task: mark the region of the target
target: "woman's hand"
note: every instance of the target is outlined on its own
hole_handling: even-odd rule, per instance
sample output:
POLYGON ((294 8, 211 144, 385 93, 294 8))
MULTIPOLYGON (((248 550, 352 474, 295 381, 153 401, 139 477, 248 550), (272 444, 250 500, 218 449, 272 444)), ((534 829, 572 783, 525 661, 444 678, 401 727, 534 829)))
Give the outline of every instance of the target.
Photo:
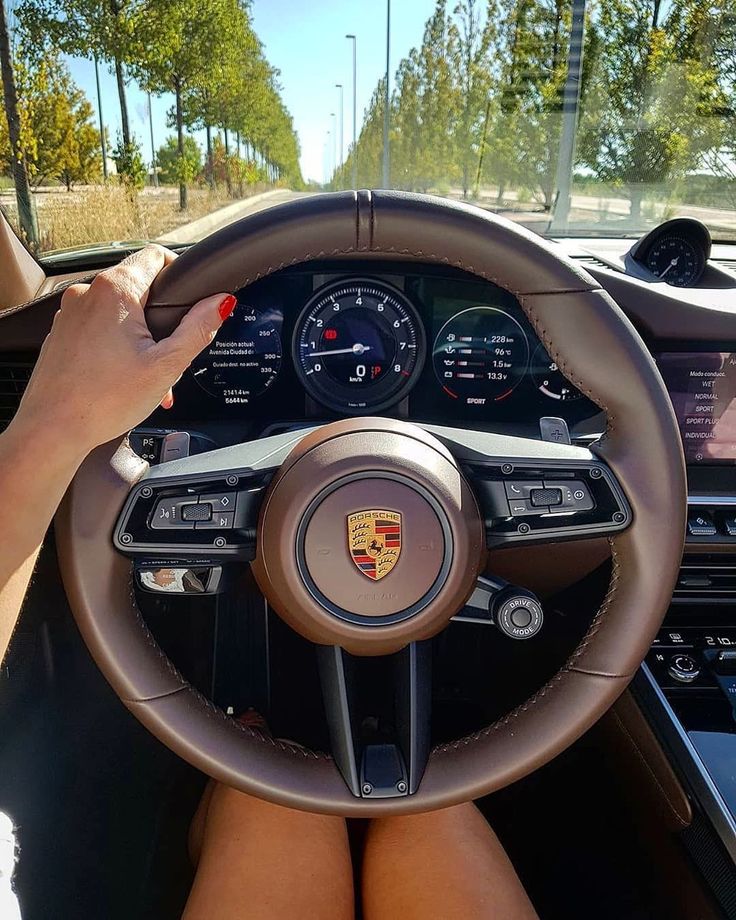
POLYGON ((43 536, 71 479, 89 451, 129 430, 150 414, 158 404, 172 405, 171 387, 196 355, 210 342, 235 305, 235 298, 228 294, 214 295, 193 306, 170 337, 155 343, 146 324, 144 309, 152 280, 175 255, 152 245, 97 276, 90 285, 73 285, 66 292, 16 415, 0 439, 0 663, 10 639, 43 536), (17 513, 17 498, 22 495, 22 514, 17 513))
POLYGON ((144 310, 151 284, 161 269, 175 258, 174 254, 158 246, 150 246, 124 259, 119 265, 98 275, 89 285, 75 284, 65 291, 51 331, 44 344, 12 428, 50 426, 59 440, 59 448, 66 442, 84 457, 91 449, 133 428, 160 404, 167 408, 174 403, 170 389, 193 359, 209 343, 236 304, 231 294, 216 294, 194 305, 170 337, 155 343, 146 324, 144 310))

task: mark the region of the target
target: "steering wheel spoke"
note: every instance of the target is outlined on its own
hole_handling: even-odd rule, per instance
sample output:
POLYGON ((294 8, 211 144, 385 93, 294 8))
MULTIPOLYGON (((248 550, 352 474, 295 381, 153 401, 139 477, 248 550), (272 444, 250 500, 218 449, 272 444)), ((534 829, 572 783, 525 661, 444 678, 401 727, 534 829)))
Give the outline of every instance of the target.
POLYGON ((412 795, 418 790, 428 759, 430 746, 431 680, 431 642, 424 641, 411 643, 393 655, 376 658, 360 658, 351 655, 338 646, 317 646, 320 676, 333 756, 343 779, 353 795, 360 798, 381 799, 412 795), (380 671, 381 680, 374 680, 380 671))
POLYGON ((625 530, 632 523, 632 512, 624 492, 611 468, 589 450, 575 446, 487 433, 423 426, 448 447, 463 470, 477 499, 484 520, 487 549, 512 544, 541 544, 609 535, 625 530))
MULTIPOLYGON (((301 430, 187 457, 152 467, 133 486, 114 530, 113 538, 116 549, 152 564, 186 562, 191 565, 232 560, 251 561, 255 556, 258 513, 269 481, 293 446, 307 433, 301 430)), ((141 585, 155 590, 149 583, 141 585)))

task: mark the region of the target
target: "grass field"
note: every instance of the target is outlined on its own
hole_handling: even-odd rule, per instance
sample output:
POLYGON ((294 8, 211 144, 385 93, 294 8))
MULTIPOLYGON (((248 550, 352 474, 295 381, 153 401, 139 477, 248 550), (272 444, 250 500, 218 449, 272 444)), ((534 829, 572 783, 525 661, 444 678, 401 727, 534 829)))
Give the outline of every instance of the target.
MULTIPOLYGON (((199 218, 231 202, 224 188, 215 190, 195 188, 189 189, 189 209, 185 212, 178 210, 178 188, 164 187, 159 189, 147 188, 139 193, 113 184, 105 186, 89 186, 68 192, 58 189, 40 189, 34 196, 40 235, 40 251, 45 252, 97 243, 154 239, 165 235, 175 242, 177 227, 199 218)), ((0 193, 0 201, 12 223, 16 225, 17 217, 14 193, 10 190, 0 193)), ((264 189, 260 187, 248 187, 248 197, 264 189)))

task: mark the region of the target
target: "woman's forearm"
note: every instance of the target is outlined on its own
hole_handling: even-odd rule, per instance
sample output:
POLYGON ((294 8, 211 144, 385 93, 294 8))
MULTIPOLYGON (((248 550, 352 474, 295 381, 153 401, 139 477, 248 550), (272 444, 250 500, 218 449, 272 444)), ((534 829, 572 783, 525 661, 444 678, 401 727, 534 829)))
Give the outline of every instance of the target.
POLYGON ((22 411, 0 437, 0 662, 3 659, 15 626, 41 543, 61 499, 84 456, 84 452, 50 422, 25 418, 22 411))
POLYGON ((90 285, 73 285, 65 290, 49 336, 45 341, 15 418, 0 439, 0 661, 5 654, 44 534, 76 470, 89 451, 131 429, 160 405, 169 409, 173 403, 172 387, 195 356, 210 343, 237 303, 231 294, 216 294, 195 304, 169 337, 154 342, 144 315, 151 282, 175 255, 153 245, 128 257, 115 267, 99 274, 90 285))

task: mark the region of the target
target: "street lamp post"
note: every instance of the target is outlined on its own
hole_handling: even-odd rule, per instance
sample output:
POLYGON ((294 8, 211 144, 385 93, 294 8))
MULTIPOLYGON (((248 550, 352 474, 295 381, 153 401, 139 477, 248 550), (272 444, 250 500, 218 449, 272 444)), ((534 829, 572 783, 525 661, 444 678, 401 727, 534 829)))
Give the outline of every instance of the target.
POLYGON ((328 129, 326 133, 325 152, 325 185, 328 185, 331 172, 330 165, 331 165, 330 160, 331 160, 330 153, 330 137, 331 133, 328 129))
POLYGON ((159 184, 157 169, 157 162, 154 137, 152 110, 152 103, 151 94, 149 91, 147 94, 148 103, 149 125, 152 162, 153 182, 154 187, 158 188, 159 184))
POLYGON ((357 189, 358 180, 357 175, 357 68, 357 37, 353 34, 347 34, 346 38, 352 41, 353 69, 353 82, 352 86, 353 90, 352 113, 352 185, 353 189, 357 189))
POLYGON ((387 0, 386 39, 386 63, 385 86, 383 137, 383 188, 388 188, 390 183, 389 140, 389 110, 390 94, 389 89, 390 67, 390 22, 391 0, 387 0))
POLYGON ((333 119, 332 126, 333 148, 333 170, 332 179, 333 189, 337 188, 336 187, 337 160, 337 116, 335 112, 331 112, 329 116, 333 119))
POLYGON ((344 99, 343 84, 335 84, 335 86, 339 91, 339 157, 340 179, 340 185, 341 187, 343 182, 342 171, 344 152, 344 145, 343 122, 344 110, 343 103, 344 99))
POLYGON ((102 100, 100 88, 99 68, 97 56, 94 55, 94 62, 96 85, 98 109, 100 132, 100 139, 102 156, 103 174, 103 178, 107 181, 108 175, 105 130, 103 117, 102 100))

